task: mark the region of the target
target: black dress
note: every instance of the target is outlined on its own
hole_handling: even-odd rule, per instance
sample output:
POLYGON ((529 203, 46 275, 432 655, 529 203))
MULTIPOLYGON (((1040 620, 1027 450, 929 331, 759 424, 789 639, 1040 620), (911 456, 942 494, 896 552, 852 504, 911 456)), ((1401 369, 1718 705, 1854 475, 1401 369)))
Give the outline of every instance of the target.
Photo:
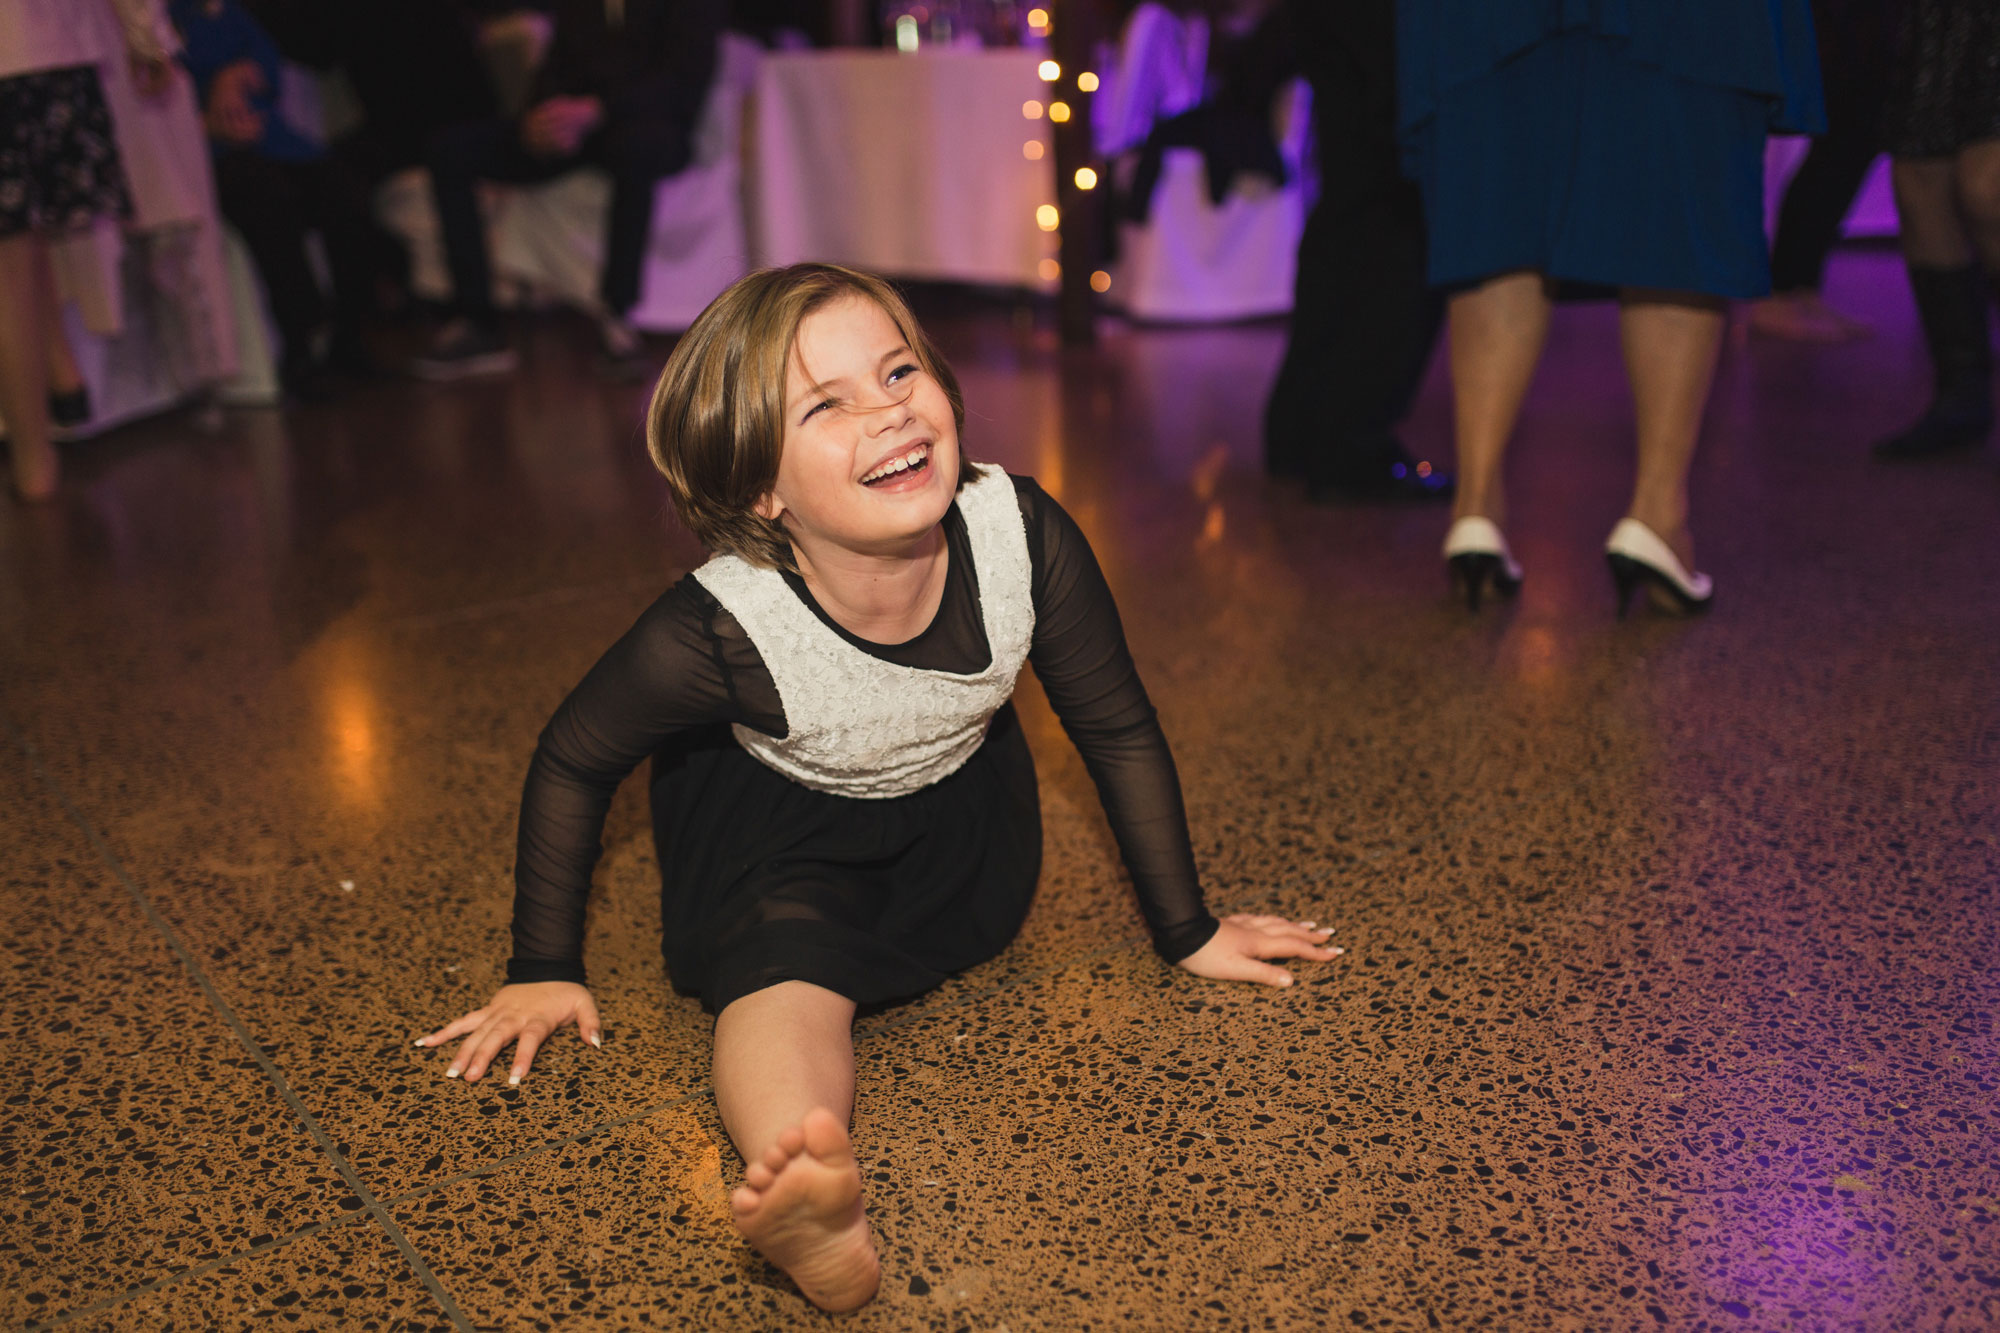
MULTIPOLYGON (((645 757, 654 757, 650 804, 662 878, 663 950, 673 984, 717 1012, 739 997, 784 980, 808 980, 868 1006, 915 995, 1004 949, 1027 914, 1040 868, 1041 826, 1033 762, 1010 703, 999 711, 980 750, 953 775, 907 796, 867 800, 817 792, 779 775, 736 745, 730 723, 782 737, 787 726, 773 679, 740 624, 690 575, 664 594, 586 676, 542 732, 525 788, 517 854, 511 981, 583 980, 584 909, 606 809, 618 784, 645 757)), ((1217 927, 1201 900, 1174 762, 1127 649, 1111 595, 1081 530, 1031 479, 1013 478, 1028 540, 1035 625, 1029 661, 1099 790, 1158 953, 1175 962, 1204 945, 1217 927)), ((935 619, 917 638, 891 647, 858 639, 832 622, 795 575, 785 581, 830 630, 876 658, 911 668, 969 674, 991 662, 965 523, 954 505, 943 522, 949 550, 947 584, 935 619)))
POLYGON ((1944 157, 1986 140, 2000 139, 2000 4, 1993 0, 1906 0, 1886 123, 1889 152, 1900 158, 1944 157))

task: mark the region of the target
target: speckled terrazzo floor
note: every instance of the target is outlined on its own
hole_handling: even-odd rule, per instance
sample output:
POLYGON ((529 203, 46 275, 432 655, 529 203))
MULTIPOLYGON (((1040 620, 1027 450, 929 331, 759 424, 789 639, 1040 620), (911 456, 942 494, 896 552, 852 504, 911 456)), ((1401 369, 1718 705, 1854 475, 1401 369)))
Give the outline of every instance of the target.
MULTIPOLYGON (((1706 622, 1614 621, 1596 548, 1622 505, 1631 438, 1608 310, 1565 309, 1517 448, 1511 535, 1530 575, 1519 605, 1472 621, 1443 595, 1437 510, 1314 506, 1257 474, 1255 423, 1281 338, 1274 327, 1109 333, 1096 352, 1068 354, 1006 307, 929 301, 967 389, 974 451, 1043 480, 1096 542, 1180 761, 1211 899, 1329 921, 1349 953, 1283 994, 1234 988, 1162 969, 1145 949, 1087 780, 1031 685, 1026 713, 1043 776, 1049 852, 1040 901, 1019 942, 997 961, 859 1027, 859 1148, 888 1267, 881 1300, 856 1317, 819 1317, 732 1237, 723 1203, 735 1166, 707 1092, 707 1020, 663 983, 651 852, 636 787, 615 806, 590 936, 606 1049, 558 1039, 520 1090, 455 1084, 409 1038, 488 994, 504 954, 513 807, 534 731, 590 660, 697 553, 669 527, 634 432, 642 391, 593 379, 576 328, 539 321, 519 378, 447 389, 382 382, 330 406, 140 424, 76 450, 63 499, 34 513, 0 502, 0 1031, 10 1076, 0 1120, 0 1327, 81 1329, 428 1328, 1011 1330, 1242 1328, 1990 1328, 2000 1325, 2000 463, 1995 452, 1900 470, 1869 464, 1862 446, 1917 405, 1926 373, 1895 261, 1867 252, 1837 259, 1832 296, 1881 325, 1875 341, 1832 349, 1731 342, 1698 471, 1698 539, 1721 594, 1706 622)), ((1441 455, 1449 404, 1434 373, 1409 436, 1441 455)))

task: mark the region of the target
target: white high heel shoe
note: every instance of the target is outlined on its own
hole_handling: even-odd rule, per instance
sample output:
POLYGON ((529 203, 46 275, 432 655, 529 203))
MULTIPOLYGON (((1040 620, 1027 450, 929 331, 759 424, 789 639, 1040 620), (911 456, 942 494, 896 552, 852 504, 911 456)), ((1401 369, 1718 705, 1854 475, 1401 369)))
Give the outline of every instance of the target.
POLYGON ((1632 592, 1643 582, 1657 604, 1686 616, 1706 611, 1713 601, 1713 581, 1706 574, 1687 570, 1668 544, 1644 523, 1627 516, 1616 525, 1606 543, 1606 553, 1617 594, 1619 619, 1625 618, 1632 592))
POLYGON ((1511 597, 1517 593, 1523 581, 1523 570, 1515 560, 1500 529, 1489 519, 1478 516, 1466 516, 1456 520, 1448 531, 1443 548, 1450 575, 1455 585, 1462 590, 1470 610, 1477 613, 1484 589, 1489 581, 1496 596, 1511 597))

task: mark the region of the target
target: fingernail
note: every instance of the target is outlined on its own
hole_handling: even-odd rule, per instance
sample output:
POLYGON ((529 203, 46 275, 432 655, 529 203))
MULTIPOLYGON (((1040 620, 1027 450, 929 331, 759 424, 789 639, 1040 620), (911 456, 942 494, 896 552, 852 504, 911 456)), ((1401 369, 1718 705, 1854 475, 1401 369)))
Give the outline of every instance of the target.
POLYGON ((457 1079, 460 1075, 461 1071, 458 1067, 454 1067, 447 1070, 445 1077, 449 1079, 457 1079))
POLYGON ((1329 927, 1317 928, 1319 933, 1325 935, 1329 935, 1333 932, 1333 928, 1329 927))
POLYGON ((1279 984, 1282 986, 1291 986, 1293 983, 1293 978, 1288 975, 1281 978, 1279 984))
POLYGON ((522 1075, 518 1073, 511 1073, 509 1079, 510 1086, 516 1086, 520 1084, 522 1080, 522 1075))
POLYGON ((1317 927, 1316 922, 1310 921, 1309 920, 1298 923, 1303 927, 1309 929, 1316 929, 1317 927))
POLYGON ((601 1037, 597 1034, 592 1034, 589 1039, 590 1043, 593 1047, 601 1049, 602 1044, 601 1037))
POLYGON ((414 1045, 418 1047, 422 1047, 426 1045, 427 1039, 421 1037, 414 1040, 414 1045))
POLYGON ((1332 950, 1334 954, 1339 955, 1346 953, 1344 947, 1334 946, 1332 950))

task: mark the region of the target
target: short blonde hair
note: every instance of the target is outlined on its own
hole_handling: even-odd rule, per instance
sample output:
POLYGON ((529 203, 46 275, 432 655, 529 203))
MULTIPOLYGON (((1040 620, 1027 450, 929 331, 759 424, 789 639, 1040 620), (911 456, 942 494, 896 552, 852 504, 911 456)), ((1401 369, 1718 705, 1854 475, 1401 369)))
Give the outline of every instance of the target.
MULTIPOLYGON (((788 363, 800 325, 812 313, 846 296, 861 297, 875 302, 895 324, 921 368, 944 388, 958 429, 963 432, 964 407, 957 379, 892 286, 876 275, 832 264, 805 263, 750 273, 715 299, 674 347, 652 397, 645 426, 649 454, 667 482, 676 511, 693 534, 713 551, 733 554, 760 566, 796 570, 790 540, 781 522, 759 516, 755 507, 776 485, 786 422, 785 395, 788 363)), ((960 486, 975 473, 961 451, 960 486)))

